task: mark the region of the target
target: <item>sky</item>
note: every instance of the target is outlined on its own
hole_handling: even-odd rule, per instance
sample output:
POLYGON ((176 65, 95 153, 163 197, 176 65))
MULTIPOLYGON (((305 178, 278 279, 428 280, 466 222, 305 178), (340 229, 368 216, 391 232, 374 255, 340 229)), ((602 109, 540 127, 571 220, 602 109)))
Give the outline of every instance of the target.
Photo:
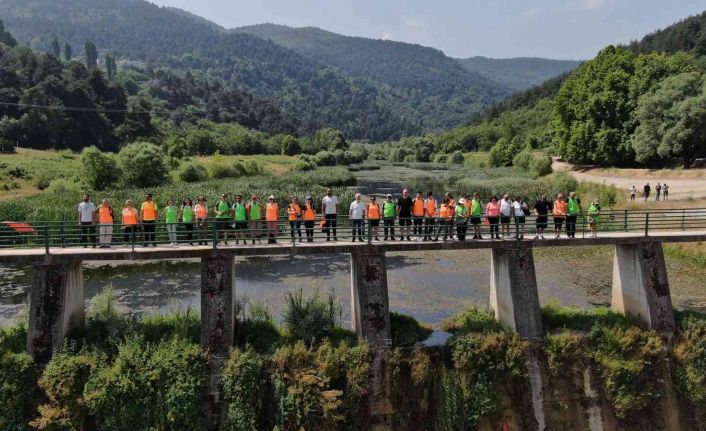
POLYGON ((297 27, 314 26, 342 34, 415 43, 440 49, 450 56, 462 58, 476 55, 498 58, 529 56, 562 59, 589 59, 608 44, 625 43, 667 26, 683 18, 706 10, 706 0, 266 0, 149 0, 159 5, 178 7, 230 28, 267 22, 297 27))

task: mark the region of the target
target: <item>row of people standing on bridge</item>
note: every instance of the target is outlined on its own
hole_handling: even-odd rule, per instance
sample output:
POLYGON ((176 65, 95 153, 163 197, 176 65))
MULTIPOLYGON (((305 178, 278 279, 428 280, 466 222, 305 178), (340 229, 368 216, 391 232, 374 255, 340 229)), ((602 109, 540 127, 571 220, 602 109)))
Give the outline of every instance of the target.
MULTIPOLYGON (((455 200, 451 193, 446 193, 442 201, 438 203, 431 191, 425 197, 419 190, 413 199, 405 188, 395 201, 390 193, 381 204, 374 195, 364 203, 360 194, 356 194, 348 209, 352 240, 364 241, 366 226, 371 239, 380 240, 380 223, 382 223, 383 240, 397 240, 395 222, 400 240, 436 241, 441 237, 465 240, 469 224, 473 231, 473 239, 482 239, 483 221, 488 226, 491 239, 511 238, 511 219, 516 225, 514 238, 523 239, 525 231, 525 217, 532 213, 527 203, 519 196, 513 200, 506 194, 499 198, 494 195, 486 205, 482 202, 478 193, 455 200)), ((273 244, 279 235, 280 205, 272 194, 262 205, 254 193, 246 203, 242 195, 236 195, 234 203, 229 202, 227 193, 221 194, 220 200, 210 209, 205 196, 198 196, 196 203, 187 197, 178 207, 170 198, 161 211, 148 192, 138 210, 129 198, 120 213, 125 243, 135 239, 138 231, 142 231, 143 245, 156 244, 156 225, 162 212, 168 237, 172 245, 178 245, 177 226, 181 223, 184 233, 181 240, 193 245, 195 230, 197 243, 204 246, 210 240, 208 224, 210 218, 215 223, 218 239, 226 244, 231 237, 238 243, 250 240, 253 244, 264 236, 273 244)), ((295 196, 286 207, 292 240, 302 241, 302 223, 307 242, 313 242, 315 225, 320 213, 320 226, 328 241, 337 241, 339 201, 328 188, 318 211, 311 196, 307 196, 302 204, 295 196)), ((582 213, 580 200, 573 191, 567 199, 560 192, 552 203, 543 196, 532 206, 536 217, 536 238, 543 238, 548 225, 548 214, 553 215, 555 238, 559 237, 565 223, 567 237, 575 237, 577 217, 582 213)), ((112 242, 113 226, 118 219, 107 198, 96 208, 88 194, 78 207, 82 243, 96 245, 95 225, 98 224, 101 247, 109 247, 112 242)), ((589 208, 588 221, 591 232, 595 237, 601 203, 594 201, 589 208)))

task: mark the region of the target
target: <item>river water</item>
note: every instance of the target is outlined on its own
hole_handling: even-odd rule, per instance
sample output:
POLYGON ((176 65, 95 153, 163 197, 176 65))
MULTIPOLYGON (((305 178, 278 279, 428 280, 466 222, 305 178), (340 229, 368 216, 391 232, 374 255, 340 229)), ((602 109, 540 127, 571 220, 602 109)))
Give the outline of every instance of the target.
MULTIPOLYGON (((490 252, 485 249, 447 252, 389 253, 387 261, 391 310, 408 314, 421 321, 436 325, 471 305, 487 306, 489 292, 490 252)), ((89 308, 93 298, 107 286, 112 285, 120 306, 124 311, 136 313, 165 313, 181 308, 199 309, 200 265, 198 259, 127 264, 123 262, 84 262, 85 296, 89 308)), ((333 293, 341 304, 343 325, 350 325, 350 268, 348 255, 253 257, 238 259, 236 267, 236 288, 238 297, 267 303, 278 318, 287 292, 302 288, 306 294, 317 290, 323 294, 333 293)), ((553 301, 565 306, 586 307, 609 304, 612 263, 609 253, 598 252, 568 257, 555 252, 539 250, 535 253, 538 284, 542 303, 553 301)), ((442 194, 443 186, 434 172, 415 171, 404 168, 393 168, 383 171, 358 172, 360 192, 381 194, 399 192, 403 184, 412 190, 434 188, 435 193, 442 194)), ((0 325, 6 325, 25 315, 31 268, 24 266, 0 266, 0 325)))

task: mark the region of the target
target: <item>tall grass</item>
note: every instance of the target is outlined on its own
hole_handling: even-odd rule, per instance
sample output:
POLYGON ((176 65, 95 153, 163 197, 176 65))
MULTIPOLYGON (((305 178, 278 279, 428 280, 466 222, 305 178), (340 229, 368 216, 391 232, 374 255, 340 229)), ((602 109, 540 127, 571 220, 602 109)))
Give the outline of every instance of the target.
MULTIPOLYGON (((336 191, 343 202, 353 199, 353 193, 341 187, 355 184, 355 178, 347 169, 339 167, 326 167, 303 173, 290 173, 280 176, 258 176, 212 180, 196 183, 175 183, 149 189, 138 188, 109 190, 94 195, 93 202, 98 202, 103 196, 110 199, 114 208, 122 208, 123 203, 129 198, 135 200, 138 205, 143 199, 146 192, 151 192, 158 205, 165 205, 167 199, 174 199, 178 202, 187 197, 194 199, 200 195, 206 196, 210 205, 215 204, 221 193, 250 195, 254 193, 261 197, 273 194, 281 202, 288 202, 292 196, 297 196, 301 199, 306 195, 313 195, 319 203, 327 186, 338 187, 336 191)), ((76 208, 83 192, 78 185, 73 192, 65 191, 59 193, 47 192, 33 197, 9 200, 0 202, 0 220, 45 221, 73 221, 78 217, 76 208)))

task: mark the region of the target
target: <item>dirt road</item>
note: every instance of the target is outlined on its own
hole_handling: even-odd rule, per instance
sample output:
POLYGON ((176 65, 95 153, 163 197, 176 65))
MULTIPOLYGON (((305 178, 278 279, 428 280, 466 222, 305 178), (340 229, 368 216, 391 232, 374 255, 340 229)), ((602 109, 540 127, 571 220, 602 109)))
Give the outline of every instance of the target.
POLYGON ((695 169, 687 171, 673 171, 663 170, 655 171, 647 169, 607 169, 577 166, 568 163, 555 160, 552 165, 554 172, 567 171, 578 180, 604 184, 613 185, 627 194, 630 186, 636 185, 639 198, 644 185, 649 182, 652 188, 650 199, 654 201, 654 186, 659 182, 663 184, 666 182, 669 186, 669 200, 697 199, 706 198, 706 169, 695 169))

